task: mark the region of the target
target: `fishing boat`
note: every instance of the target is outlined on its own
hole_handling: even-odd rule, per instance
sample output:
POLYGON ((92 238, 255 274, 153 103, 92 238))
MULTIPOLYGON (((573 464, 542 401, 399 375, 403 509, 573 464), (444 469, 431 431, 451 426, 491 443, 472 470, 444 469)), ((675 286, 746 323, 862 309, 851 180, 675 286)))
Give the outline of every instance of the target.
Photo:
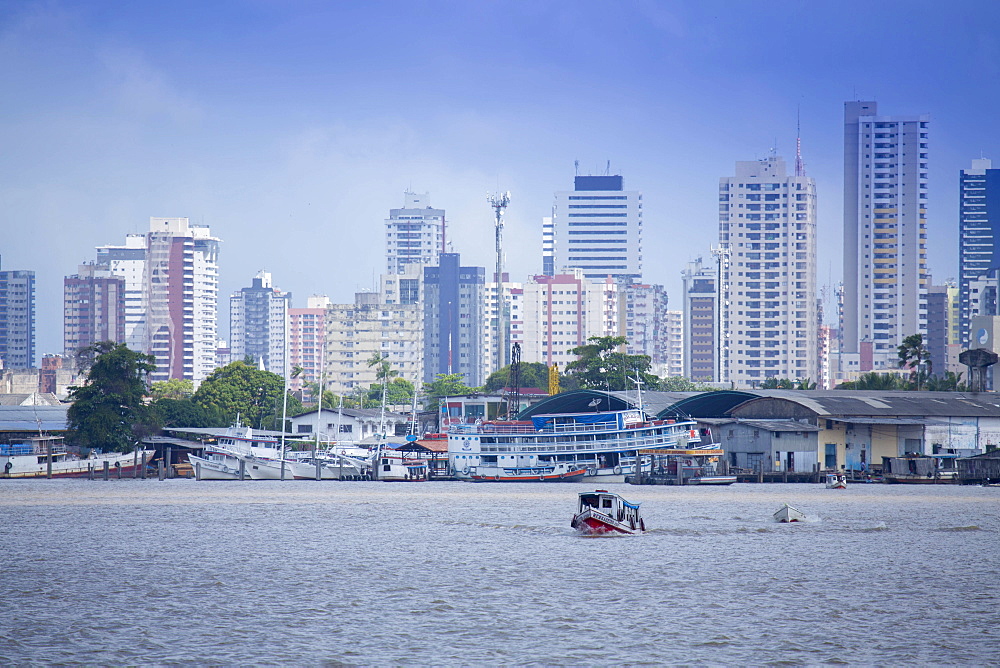
POLYGON ((587 475, 587 469, 572 467, 564 462, 558 462, 552 466, 503 468, 495 467, 472 467, 467 475, 458 477, 460 479, 466 479, 476 482, 577 482, 587 475))
POLYGON ((846 477, 844 474, 828 473, 826 476, 826 488, 831 489, 846 489, 847 487, 846 477))
POLYGON ((784 523, 804 522, 806 517, 804 513, 786 503, 773 514, 774 519, 779 522, 784 523))
POLYGON ((383 447, 379 447, 375 454, 372 478, 377 480, 389 482, 415 482, 428 480, 429 470, 428 463, 425 459, 409 456, 411 454, 383 447))
MULTIPOLYGON (((240 479, 241 464, 244 478, 257 479, 280 479, 282 455, 278 439, 254 433, 251 427, 242 425, 238 421, 217 437, 216 443, 206 444, 203 456, 188 454, 189 462, 196 472, 196 477, 205 480, 233 480, 240 479)), ((286 479, 292 479, 291 471, 286 468, 286 479)))
POLYGON ((18 443, 0 444, 0 478, 42 478, 48 476, 51 469, 51 477, 85 477, 91 474, 102 474, 106 465, 113 475, 132 476, 149 462, 153 454, 151 450, 122 453, 117 452, 103 453, 93 451, 86 457, 68 449, 62 437, 54 436, 39 436, 21 439, 18 443))
POLYGON ((477 424, 450 425, 448 433, 448 449, 449 465, 456 478, 470 480, 473 469, 480 472, 486 469, 517 469, 551 467, 561 463, 573 470, 585 469, 589 476, 619 476, 635 474, 637 466, 649 471, 651 457, 639 454, 642 449, 675 450, 695 450, 703 448, 700 435, 693 420, 651 419, 640 409, 550 414, 533 416, 530 421, 487 421, 477 424))
POLYGON ((619 534, 632 535, 641 533, 645 531, 644 521, 639 512, 639 504, 630 503, 617 494, 605 490, 599 489, 593 492, 580 493, 578 499, 578 509, 571 522, 571 526, 581 533, 587 535, 619 534))

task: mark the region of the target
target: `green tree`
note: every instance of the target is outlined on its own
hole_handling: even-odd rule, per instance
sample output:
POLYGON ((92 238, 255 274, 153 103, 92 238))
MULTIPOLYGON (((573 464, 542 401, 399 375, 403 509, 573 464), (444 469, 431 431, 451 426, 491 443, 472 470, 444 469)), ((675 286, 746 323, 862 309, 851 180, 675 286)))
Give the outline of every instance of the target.
MULTIPOLYGON (((279 426, 282 409, 282 395, 285 386, 284 379, 279 375, 256 368, 240 360, 215 370, 202 383, 191 399, 194 403, 209 409, 217 409, 230 423, 239 415, 241 422, 257 428, 273 429, 279 426)), ((288 394, 288 415, 295 415, 303 411, 297 396, 288 394)))
POLYGON ((625 337, 618 336, 610 337, 590 337, 587 344, 573 348, 570 352, 579 358, 566 365, 566 378, 575 381, 576 388, 616 391, 634 389, 636 374, 643 383, 643 389, 656 390, 660 388, 660 379, 649 371, 651 364, 649 356, 643 355, 630 355, 617 351, 628 342, 625 337))
POLYGON ((888 373, 869 372, 861 375, 856 381, 846 381, 838 385, 835 389, 852 390, 903 390, 908 389, 907 382, 897 375, 888 373))
POLYGON ((161 399, 173 399, 177 400, 190 398, 194 393, 194 384, 192 380, 188 379, 171 379, 152 383, 150 394, 153 400, 157 401, 161 399))
MULTIPOLYGON (((547 391, 549 368, 545 363, 521 363, 520 368, 520 388, 539 388, 547 391)), ((510 370, 510 364, 496 371, 491 373, 483 387, 484 392, 497 392, 509 386, 510 370)))
MULTIPOLYGON (((398 405, 409 404, 412 402, 415 389, 413 383, 403 378, 397 377, 389 381, 386 393, 386 403, 392 405, 398 405)), ((382 384, 378 383, 370 386, 365 397, 365 406, 371 405, 381 406, 382 396, 382 384)))
POLYGON ((156 412, 163 427, 172 427, 176 428, 187 427, 203 428, 224 427, 228 426, 229 422, 226 416, 219 408, 206 406, 196 403, 189 398, 181 399, 164 398, 156 401, 152 404, 152 409, 156 412))
POLYGON ((75 446, 122 452, 132 451, 138 441, 158 430, 157 415, 144 402, 148 376, 155 368, 154 357, 130 350, 126 345, 104 340, 89 347, 81 354, 88 362, 87 378, 83 386, 70 388, 69 400, 73 402, 67 413, 68 428, 67 441, 75 446))
POLYGON ((482 391, 482 387, 471 387, 466 385, 463 374, 459 373, 451 374, 437 374, 434 381, 430 383, 424 383, 423 390, 425 396, 424 405, 425 410, 437 410, 439 406, 439 399, 443 397, 467 395, 482 391))
POLYGON ((951 371, 946 371, 943 377, 935 375, 930 377, 927 382, 927 390, 932 391, 957 392, 965 392, 969 391, 968 385, 962 381, 962 374, 951 371))
POLYGON ((671 377, 660 379, 658 390, 663 391, 678 391, 701 392, 713 391, 715 389, 706 384, 693 382, 687 378, 680 376, 671 377))
POLYGON ((902 344, 897 347, 900 368, 910 368, 910 383, 919 391, 923 384, 930 375, 932 371, 930 352, 924 344, 922 335, 918 333, 904 338, 902 344))

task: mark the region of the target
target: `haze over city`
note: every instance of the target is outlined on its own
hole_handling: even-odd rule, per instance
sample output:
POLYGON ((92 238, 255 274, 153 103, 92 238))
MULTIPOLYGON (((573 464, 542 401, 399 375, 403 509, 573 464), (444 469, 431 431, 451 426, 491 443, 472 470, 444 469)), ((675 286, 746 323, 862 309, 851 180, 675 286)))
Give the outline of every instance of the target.
MULTIPOLYGON (((265 268, 300 307, 310 294, 328 294, 334 302, 351 302, 354 292, 373 287, 384 261, 384 223, 389 209, 403 206, 403 191, 429 192, 431 205, 447 210, 449 239, 465 264, 492 266, 493 230, 487 191, 511 190, 505 239, 507 270, 516 282, 541 271, 541 218, 551 211, 554 191, 571 189, 577 160, 580 174, 622 174, 626 189, 644 193, 644 281, 665 285, 677 309, 681 267, 718 242, 718 183, 738 162, 777 154, 792 162, 798 118, 807 173, 817 181, 820 286, 838 283, 842 274, 844 100, 877 100, 881 114, 929 114, 929 264, 935 284, 957 275, 958 172, 979 157, 999 157, 1000 4, 984 2, 708 3, 330 3, 312 2, 128 3, 55 2, 0 3, 0 75, 6 104, 0 105, 0 200, 4 218, 0 268, 36 271, 38 354, 62 351, 62 282, 101 245, 121 243, 126 233, 147 231, 149 216, 186 216, 221 237, 220 299, 224 300, 265 268)), ((225 307, 220 310, 220 332, 226 336, 225 307)))

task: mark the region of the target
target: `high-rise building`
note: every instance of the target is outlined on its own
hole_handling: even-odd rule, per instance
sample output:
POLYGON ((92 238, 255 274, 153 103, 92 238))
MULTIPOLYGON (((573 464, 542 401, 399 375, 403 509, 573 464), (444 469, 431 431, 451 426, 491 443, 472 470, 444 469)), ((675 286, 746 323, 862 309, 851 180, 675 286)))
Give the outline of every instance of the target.
POLYGON ((590 337, 618 336, 620 332, 618 313, 619 309, 619 286, 612 278, 593 281, 586 278, 581 268, 575 268, 568 272, 554 276, 536 275, 523 284, 519 301, 520 317, 512 331, 512 341, 521 343, 521 360, 525 363, 559 364, 563 367, 578 358, 569 351, 587 343, 590 337))
POLYGON ((991 159, 974 159, 970 169, 960 171, 959 301, 960 317, 958 337, 964 343, 968 340, 971 311, 970 283, 992 269, 1000 268, 1000 169, 993 169, 991 159))
POLYGON ((81 349, 102 341, 125 342, 125 278, 113 275, 108 267, 91 263, 79 265, 78 274, 64 278, 64 306, 63 323, 65 356, 71 358, 81 349))
POLYGON ((666 328, 667 356, 666 363, 653 372, 665 378, 684 376, 684 314, 682 310, 668 310, 666 314, 666 328))
POLYGON ((951 336, 953 311, 952 306, 958 289, 953 282, 950 284, 929 286, 927 293, 928 326, 924 344, 930 354, 931 373, 938 376, 943 376, 948 370, 953 370, 959 353, 959 346, 951 343, 951 336))
POLYGON ((552 266, 553 272, 575 267, 582 268, 587 279, 602 281, 609 275, 624 284, 642 281, 642 195, 636 191, 624 191, 622 175, 609 176, 575 176, 573 191, 556 192, 553 210, 552 238, 550 242, 543 235, 543 264, 546 250, 545 244, 549 243, 554 258, 552 266))
POLYGON ((683 361, 683 375, 692 381, 713 382, 719 379, 720 346, 717 308, 718 302, 717 286, 718 282, 717 269, 703 266, 701 258, 697 258, 694 262, 690 262, 682 272, 683 314, 683 342, 684 348, 683 361))
POLYGON ((511 359, 510 348, 515 340, 514 332, 523 327, 522 287, 521 283, 511 282, 508 274, 504 272, 500 287, 503 300, 498 306, 497 297, 497 282, 487 281, 484 286, 484 311, 486 319, 483 335, 483 344, 484 352, 482 356, 483 370, 483 377, 488 379, 490 374, 496 370, 497 359, 501 360, 501 367, 509 364, 511 359), (502 307, 506 309, 503 319, 505 326, 505 335, 501 344, 497 340, 500 319, 498 309, 502 307), (505 349, 498 357, 496 345, 505 345, 505 349))
POLYGON ((381 276, 380 292, 356 292, 354 304, 335 304, 328 307, 326 314, 325 362, 324 385, 333 393, 344 394, 361 389, 365 390, 377 382, 378 367, 368 364, 376 354, 387 358, 392 371, 418 388, 423 380, 423 313, 417 304, 387 303, 387 283, 396 279, 395 274, 381 276))
POLYGON ((26 270, 2 270, 0 274, 0 368, 9 369, 24 369, 35 368, 35 272, 26 270))
MULTIPOLYGON (((896 365, 897 347, 905 337, 917 333, 925 334, 927 329, 926 306, 927 271, 926 264, 926 218, 928 174, 928 116, 879 116, 875 101, 851 101, 845 103, 844 214, 844 295, 841 334, 841 358, 861 355, 867 342, 871 344, 872 362, 875 368, 896 365)), ((862 359, 858 369, 866 372, 867 361, 862 359)))
POLYGON ((772 378, 795 380, 815 379, 819 369, 817 352, 818 334, 816 279, 816 183, 804 173, 787 176, 785 161, 775 155, 761 160, 736 162, 735 176, 720 178, 720 245, 728 251, 728 262, 723 262, 722 283, 727 289, 720 299, 720 313, 726 348, 722 363, 721 380, 745 388, 772 378))
POLYGON ((331 305, 328 297, 315 295, 308 298, 306 308, 289 308, 289 368, 299 367, 303 370, 293 378, 289 378, 289 389, 294 392, 303 392, 303 400, 313 400, 311 393, 306 391, 306 383, 318 383, 324 344, 325 330, 325 316, 327 309, 331 305))
POLYGON ((485 322, 485 269, 481 267, 461 267, 459 253, 441 253, 438 265, 424 267, 423 289, 424 355, 424 382, 433 382, 438 374, 461 374, 466 385, 477 388, 486 381, 483 376, 484 362, 482 358, 487 352, 483 346, 485 322))
POLYGON ((273 287, 271 274, 261 270, 252 280, 252 286, 242 288, 230 297, 230 339, 231 357, 233 361, 243 360, 247 356, 251 357, 266 370, 287 378, 290 371, 288 351, 288 313, 291 302, 291 294, 273 287))
POLYGON ((548 276, 553 276, 555 273, 555 227, 552 216, 542 218, 542 274, 548 276))
POLYGON ((154 356, 157 369, 150 376, 152 381, 182 378, 200 382, 214 370, 217 341, 218 257, 220 239, 212 236, 209 227, 190 225, 188 218, 166 218, 152 217, 148 234, 144 278, 144 296, 146 307, 146 352, 154 356))
POLYGON ((405 199, 404 208, 390 210, 390 217, 385 220, 386 230, 386 242, 387 274, 404 274, 406 266, 411 264, 426 265, 437 265, 439 254, 444 250, 445 230, 445 210, 430 208, 428 193, 419 194, 406 191, 404 195, 405 199))
POLYGON ((145 321, 146 317, 145 288, 145 264, 147 245, 146 234, 128 234, 123 245, 114 245, 100 246, 96 248, 96 265, 105 269, 115 276, 121 277, 125 282, 124 291, 125 307, 125 343, 132 350, 140 352, 146 350, 146 338, 145 321))
POLYGON ((663 286, 637 283, 622 285, 620 291, 622 311, 620 317, 627 342, 626 353, 632 355, 645 355, 650 358, 651 366, 661 367, 667 363, 669 355, 669 341, 667 325, 668 296, 663 286))

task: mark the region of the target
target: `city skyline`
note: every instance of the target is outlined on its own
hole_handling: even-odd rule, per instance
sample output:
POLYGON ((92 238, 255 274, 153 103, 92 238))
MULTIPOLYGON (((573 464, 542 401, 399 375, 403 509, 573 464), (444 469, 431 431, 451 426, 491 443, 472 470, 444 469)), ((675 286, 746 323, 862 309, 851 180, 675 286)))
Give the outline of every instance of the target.
POLYGON ((777 155, 791 161, 798 117, 808 173, 817 182, 818 285, 829 285, 842 279, 843 102, 871 98, 890 114, 931 116, 927 260, 935 283, 958 277, 958 175, 975 157, 997 157, 1000 133, 991 113, 1000 94, 1000 45, 993 30, 1000 7, 975 1, 941 8, 931 3, 831 4, 780 3, 759 8, 646 3, 610 8, 595 2, 553 8, 477 3, 435 11, 386 3, 357 6, 305 2, 282 7, 251 3, 119 5, 111 2, 26 3, 6 12, 0 20, 0 46, 10 104, 0 110, 0 133, 7 149, 0 159, 4 269, 36 272, 37 355, 62 352, 62 281, 93 256, 94 249, 143 230, 151 216, 185 216, 221 237, 219 294, 230 295, 263 268, 299 299, 318 292, 347 304, 357 290, 372 289, 383 264, 384 211, 399 204, 404 191, 430 192, 435 206, 448 211, 448 237, 467 265, 492 267, 492 228, 486 191, 512 191, 505 221, 506 269, 515 282, 541 272, 541 219, 551 213, 554 191, 570 190, 580 161, 579 175, 623 174, 628 188, 644 193, 643 281, 666 286, 672 309, 680 306, 680 272, 688 261, 709 255, 717 233, 717 179, 737 161, 777 155))

